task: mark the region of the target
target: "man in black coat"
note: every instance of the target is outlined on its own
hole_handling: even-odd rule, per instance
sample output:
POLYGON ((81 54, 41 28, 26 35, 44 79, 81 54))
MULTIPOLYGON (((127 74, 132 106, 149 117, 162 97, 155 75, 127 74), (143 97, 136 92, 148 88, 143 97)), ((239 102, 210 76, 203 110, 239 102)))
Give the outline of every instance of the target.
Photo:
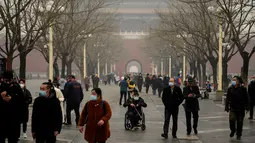
POLYGON ((9 143, 17 143, 20 135, 20 125, 22 121, 23 110, 24 100, 24 96, 21 88, 18 83, 13 80, 13 72, 11 71, 7 71, 3 73, 3 81, 1 82, 0 89, 1 96, 0 97, 0 143, 5 143, 5 139, 9 139, 8 140, 9 143))
POLYGON ((137 83, 139 92, 143 91, 142 90, 143 81, 143 77, 142 73, 140 73, 137 78, 137 83))
POLYGON ((249 97, 247 91, 247 90, 243 85, 242 87, 243 82, 241 78, 238 76, 234 76, 232 80, 232 86, 231 86, 228 88, 226 101, 225 107, 225 111, 229 112, 230 110, 229 117, 229 121, 231 133, 230 132, 230 137, 233 137, 235 134, 235 132, 237 136, 237 140, 241 140, 243 124, 243 122, 245 115, 245 110, 248 110, 249 108, 249 97), (236 125, 237 123, 237 127, 236 129, 236 125))
POLYGON ((31 122, 32 130, 32 135, 35 140, 36 138, 36 143, 45 143, 43 142, 50 143, 55 143, 57 135, 60 133, 62 124, 62 113, 61 109, 60 102, 56 97, 56 94, 53 87, 52 83, 46 82, 41 85, 40 90, 39 97, 35 99, 33 106, 32 119, 32 124, 31 122))
POLYGON ((199 103, 198 98, 202 96, 201 95, 198 87, 194 82, 193 78, 189 77, 187 86, 183 88, 183 93, 185 101, 185 104, 183 104, 185 111, 186 119, 187 131, 187 135, 190 135, 192 129, 191 126, 191 115, 193 115, 193 129, 195 134, 199 133, 198 132, 197 130, 198 122, 198 117, 199 119, 198 111, 200 110, 199 105, 199 103))
POLYGON ((79 111, 80 107, 80 103, 82 102, 84 94, 83 95, 83 90, 81 86, 81 84, 76 81, 75 76, 71 75, 70 77, 71 81, 72 82, 68 83, 64 90, 64 94, 66 101, 66 111, 67 125, 71 125, 71 111, 73 110, 75 111, 76 119, 76 123, 77 125, 80 117, 80 113, 79 111))
POLYGON ((253 118, 253 111, 254 113, 253 109, 255 105, 255 77, 253 77, 248 87, 248 91, 250 99, 250 115, 249 119, 252 120, 253 118))
POLYGON ((145 80, 146 94, 148 94, 150 83, 151 85, 149 74, 147 74, 145 80))
POLYGON ((164 133, 160 135, 165 138, 168 138, 168 134, 169 128, 170 118, 172 114, 173 123, 172 130, 172 136, 173 138, 177 138, 176 133, 177 133, 178 123, 178 119, 179 105, 183 102, 184 98, 181 90, 180 87, 175 85, 174 83, 174 79, 172 78, 171 77, 168 87, 164 88, 162 97, 162 101, 165 107, 165 112, 164 117, 165 115, 164 128, 163 126, 164 133))

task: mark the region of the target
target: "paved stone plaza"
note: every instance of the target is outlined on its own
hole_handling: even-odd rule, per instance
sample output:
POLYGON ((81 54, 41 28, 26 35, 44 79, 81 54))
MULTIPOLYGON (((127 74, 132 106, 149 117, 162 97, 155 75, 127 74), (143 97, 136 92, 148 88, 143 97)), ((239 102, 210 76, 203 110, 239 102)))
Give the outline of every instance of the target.
MULTIPOLYGON (((161 101, 161 99, 156 96, 150 95, 152 94, 146 95, 145 93, 141 93, 141 95, 145 100, 148 106, 144 111, 146 116, 146 122, 147 128, 144 132, 139 129, 135 131, 126 131, 124 128, 124 115, 127 109, 123 107, 118 105, 119 95, 119 89, 116 85, 106 86, 102 86, 104 100, 109 101, 112 109, 113 113, 112 117, 110 121, 111 133, 111 138, 106 142, 113 143, 210 143, 214 142, 221 143, 230 143, 235 142, 250 143, 254 143, 255 137, 255 121, 249 121, 246 115, 242 140, 237 142, 235 138, 229 138, 228 115, 224 110, 222 106, 216 104, 211 100, 200 100, 200 106, 201 108, 198 128, 199 132, 198 136, 192 135, 189 137, 186 136, 185 115, 182 106, 180 106, 179 119, 178 134, 177 132, 178 139, 171 139, 171 131, 169 134, 169 139, 165 140, 160 136, 162 132, 164 107, 161 101)), ((75 126, 75 122, 72 126, 63 126, 61 134, 58 137, 58 142, 61 143, 84 143, 83 134, 80 134, 75 126)), ((35 80, 27 81, 28 90, 29 88, 33 94, 39 91, 39 85, 44 81, 35 80)), ((29 121, 28 130, 28 137, 25 141, 21 136, 21 143, 32 143, 33 141, 30 130, 31 130, 30 122, 29 121)), ((85 95, 85 99, 81 107, 82 108, 85 102, 89 99, 90 93, 86 91, 85 95)), ((71 120, 74 122, 74 116, 71 120)))

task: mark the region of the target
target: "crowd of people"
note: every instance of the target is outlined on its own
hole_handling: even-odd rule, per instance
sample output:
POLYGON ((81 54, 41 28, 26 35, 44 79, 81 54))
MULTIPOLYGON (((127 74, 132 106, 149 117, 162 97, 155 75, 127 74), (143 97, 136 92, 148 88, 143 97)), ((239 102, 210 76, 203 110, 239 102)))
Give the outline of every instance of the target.
POLYGON ((0 98, 0 143, 5 143, 6 139, 7 139, 9 143, 18 143, 21 136, 21 126, 22 124, 23 138, 27 138, 27 125, 29 118, 29 105, 33 103, 32 109, 31 126, 32 137, 33 137, 36 143, 55 143, 57 137, 61 132, 63 124, 68 126, 72 124, 71 117, 71 111, 74 110, 76 116, 75 123, 77 127, 79 127, 82 133, 86 123, 85 141, 86 140, 90 143, 104 143, 110 135, 109 125, 108 121, 111 117, 111 109, 109 103, 106 101, 102 100, 102 93, 101 89, 96 87, 92 89, 90 100, 86 103, 80 117, 80 105, 83 100, 83 90, 81 84, 77 82, 75 76, 71 75, 64 79, 57 80, 55 77, 53 81, 49 80, 41 84, 40 89, 39 96, 33 100, 30 92, 26 86, 26 82, 23 78, 18 80, 13 77, 13 71, 6 71, 1 75, 0 90, 1 95, 0 98), (99 132, 102 136, 96 136, 99 132), (93 123, 99 121, 95 124, 93 123))
MULTIPOLYGON (((81 115, 79 110, 84 96, 82 85, 76 80, 75 76, 71 75, 64 79, 57 80, 56 78, 52 81, 50 80, 41 84, 40 89, 39 96, 33 100, 30 92, 26 86, 26 81, 23 79, 16 80, 13 76, 13 72, 7 71, 2 74, 0 85, 0 116, 0 143, 4 143, 7 138, 9 143, 17 143, 23 131, 23 137, 27 139, 27 125, 29 117, 29 105, 33 102, 32 118, 31 119, 32 135, 36 143, 52 143, 56 142, 56 138, 61 132, 63 123, 68 126, 72 124, 71 117, 71 111, 74 110, 76 116, 75 123, 81 133, 84 133, 85 140, 91 143, 105 143, 110 136, 109 121, 112 115, 110 104, 103 99, 103 95, 99 86, 100 78, 95 74, 91 78, 87 77, 84 80, 86 91, 88 91, 92 80, 93 86, 91 92, 90 99, 83 108, 81 115)), ((165 116, 162 137, 168 138, 170 117, 172 116, 173 123, 172 130, 172 137, 177 138, 179 106, 182 105, 185 111, 187 131, 187 135, 190 135, 192 131, 198 135, 199 99, 201 96, 200 90, 194 77, 188 77, 182 84, 180 74, 173 78, 166 76, 159 76, 147 74, 145 76, 138 74, 130 75, 128 74, 118 78, 117 75, 113 76, 116 80, 117 84, 120 88, 120 97, 119 104, 128 107, 127 115, 130 120, 133 127, 138 126, 142 111, 147 105, 144 100, 139 94, 145 86, 145 93, 148 93, 151 86, 152 91, 152 95, 160 97, 165 107, 164 116, 165 116), (193 126, 191 121, 193 117, 193 126)), ((242 78, 238 76, 234 76, 232 80, 231 85, 228 89, 226 97, 225 111, 229 112, 230 138, 236 134, 238 140, 240 140, 242 135, 243 122, 245 115, 245 111, 250 111, 250 115, 249 119, 253 119, 253 108, 255 104, 255 77, 252 78, 247 89, 244 85, 242 78)))
MULTIPOLYGON (((123 76, 119 84, 120 88, 120 99, 119 104, 122 105, 123 95, 124 97, 124 104, 125 106, 129 105, 130 108, 134 107, 129 102, 129 100, 126 100, 126 96, 129 92, 135 90, 131 83, 138 86, 140 93, 142 90, 142 86, 146 87, 145 92, 148 94, 150 86, 151 87, 153 95, 156 95, 156 91, 158 91, 158 97, 161 97, 165 108, 164 114, 165 118, 163 130, 161 137, 168 138, 169 124, 171 115, 173 120, 172 135, 173 138, 177 138, 177 131, 179 107, 182 103, 185 113, 186 119, 187 132, 187 136, 191 134, 193 127, 193 132, 198 135, 198 123, 199 113, 200 107, 198 98, 202 98, 198 83, 194 77, 187 76, 186 80, 182 84, 180 74, 173 78, 166 76, 147 75, 143 78, 142 73, 136 76, 132 76, 128 75, 123 76), (193 117, 193 126, 191 121, 193 117)), ((233 76, 231 84, 227 91, 226 102, 225 107, 225 111, 229 113, 229 121, 231 133, 230 132, 230 137, 233 137, 236 133, 237 140, 241 140, 243 124, 243 122, 245 115, 245 111, 250 111, 250 115, 249 119, 253 119, 253 108, 255 104, 255 78, 254 76, 249 84, 248 90, 244 85, 242 78, 238 76, 233 76)), ((206 85, 206 92, 205 98, 209 92, 211 92, 211 85, 207 80, 206 85)), ((134 113, 133 112, 130 118, 133 122, 134 113)))

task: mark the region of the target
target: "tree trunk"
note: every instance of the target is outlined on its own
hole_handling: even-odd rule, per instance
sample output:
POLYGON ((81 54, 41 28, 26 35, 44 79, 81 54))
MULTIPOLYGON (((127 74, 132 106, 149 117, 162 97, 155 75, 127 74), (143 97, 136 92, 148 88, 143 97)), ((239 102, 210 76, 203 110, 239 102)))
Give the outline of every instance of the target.
POLYGON ((9 55, 8 57, 7 55, 6 62, 7 71, 13 70, 12 69, 13 57, 12 59, 13 55, 9 55))
POLYGON ((228 74, 227 76, 228 72, 228 61, 225 59, 224 58, 222 64, 223 68, 222 66, 222 72, 223 86, 223 90, 226 91, 227 91, 229 85, 228 78, 228 74))
POLYGON ((216 92, 217 88, 217 83, 218 85, 217 80, 217 62, 216 64, 214 63, 212 64, 210 65, 212 65, 213 75, 213 77, 214 89, 216 92))
POLYGON ((53 65, 55 76, 53 77, 59 77, 59 71, 58 62, 57 64, 58 57, 55 57, 53 65))
POLYGON ((27 53, 25 52, 21 52, 19 56, 20 60, 19 73, 20 78, 25 79, 26 79, 26 61, 27 53))
POLYGON ((194 61, 193 60, 194 64, 194 75, 193 76, 197 77, 198 72, 197 74, 197 68, 196 63, 198 62, 194 61))
POLYGON ((72 73, 72 62, 67 62, 67 75, 71 75, 72 73))
POLYGON ((201 66, 200 61, 197 61, 197 68, 198 74, 197 78, 200 85, 201 85, 201 75, 202 77, 201 66))
POLYGON ((249 63, 250 59, 249 60, 248 53, 246 56, 246 54, 242 56, 243 58, 243 66, 241 72, 241 76, 245 84, 247 84, 248 78, 249 67, 249 63))
POLYGON ((204 86, 206 81, 207 81, 206 70, 206 62, 202 62, 201 64, 202 68, 202 86, 204 86))
POLYGON ((66 70, 67 58, 66 54, 62 54, 62 58, 61 71, 61 77, 64 78, 66 73, 66 70))
POLYGON ((192 61, 193 62, 189 62, 190 68, 190 75, 193 75, 195 66, 194 67, 194 62, 192 61))

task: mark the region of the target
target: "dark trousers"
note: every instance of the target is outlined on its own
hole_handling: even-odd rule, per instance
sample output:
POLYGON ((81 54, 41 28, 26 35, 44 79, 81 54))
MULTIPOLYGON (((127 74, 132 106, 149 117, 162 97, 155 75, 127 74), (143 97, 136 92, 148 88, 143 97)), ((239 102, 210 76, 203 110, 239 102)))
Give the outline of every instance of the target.
POLYGON ((153 95, 156 95, 156 89, 154 90, 152 90, 153 95))
POLYGON ((130 97, 131 93, 130 91, 126 92, 128 93, 128 98, 132 97, 131 96, 130 97))
POLYGON ((104 81, 104 84, 107 85, 107 81, 104 81))
POLYGON ((158 88, 158 96, 161 97, 161 94, 163 90, 158 88))
POLYGON ((121 106, 123 97, 124 95, 124 103, 126 103, 127 98, 126 100, 127 94, 127 92, 122 92, 121 90, 120 94, 120 98, 119 103, 121 106))
POLYGON ((148 94, 149 89, 149 85, 146 85, 146 94, 148 94))
POLYGON ((133 112, 128 112, 128 117, 132 125, 132 126, 136 126, 138 124, 139 118, 140 118, 138 114, 133 112))
POLYGON ((253 103, 251 103, 250 106, 250 117, 253 118, 254 108, 255 104, 253 103))
POLYGON ((85 84, 85 88, 87 92, 89 89, 89 84, 85 84))
POLYGON ((198 117, 199 119, 198 111, 192 111, 194 112, 186 111, 185 112, 186 118, 187 132, 187 133, 191 133, 192 128, 191 127, 191 115, 193 115, 193 129, 197 129, 198 123, 198 117))
POLYGON ((245 111, 231 111, 229 114, 229 118, 230 128, 231 132, 235 133, 235 131, 237 136, 242 136, 243 124, 244 117, 245 115, 245 111), (236 129, 236 125, 237 123, 237 127, 236 129))
POLYGON ((172 129, 172 135, 175 136, 176 136, 176 134, 178 126, 178 114, 179 110, 178 108, 175 110, 169 110, 165 108, 165 112, 164 114, 165 118, 163 130, 164 132, 164 134, 168 134, 169 129, 169 125, 171 116, 172 115, 173 122, 172 129))
POLYGON ((67 103, 66 111, 67 123, 70 124, 71 124, 71 111, 74 110, 75 112, 76 118, 75 122, 76 120, 76 123, 77 125, 80 117, 79 107, 80 109, 80 104, 69 104, 67 103))
POLYGON ((18 123, 19 124, 6 123, 6 126, 0 126, 0 143, 5 143, 5 140, 8 139, 8 143, 18 143, 18 139, 20 134, 20 124, 18 123))
POLYGON ((138 84, 138 89, 140 93, 142 90, 142 84, 138 84))
POLYGON ((22 129, 23 133, 26 133, 27 131, 27 122, 23 122, 22 125, 22 129))
POLYGON ((56 141, 56 136, 52 135, 53 136, 36 136, 36 143, 46 143, 44 142, 49 143, 55 143, 56 141))

